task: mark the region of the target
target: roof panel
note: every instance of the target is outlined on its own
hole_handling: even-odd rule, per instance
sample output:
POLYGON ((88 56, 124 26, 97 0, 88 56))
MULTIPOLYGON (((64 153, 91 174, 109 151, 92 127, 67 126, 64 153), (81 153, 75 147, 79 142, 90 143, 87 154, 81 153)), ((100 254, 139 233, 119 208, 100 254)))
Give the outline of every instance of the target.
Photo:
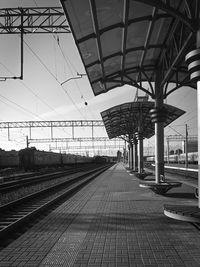
POLYGON ((119 37, 122 33, 122 32, 120 28, 116 28, 114 29, 103 33, 100 38, 101 40, 102 51, 104 56, 105 57, 106 57, 120 51, 121 49, 121 43, 118 42, 119 38, 119 37))
POLYGON ((145 17, 146 16, 150 16, 152 13, 152 8, 153 10, 152 6, 146 5, 147 4, 131 1, 130 0, 129 6, 130 4, 129 11, 129 19, 145 17))
POLYGON ((71 23, 73 26, 74 32, 76 32, 76 38, 79 39, 85 36, 86 36, 94 31, 93 26, 91 14, 90 9, 90 5, 88 0, 76 0, 76 5, 74 5, 73 1, 68 1, 67 9, 68 11, 71 15, 70 17, 71 23), (80 15, 81 13, 81 17, 80 15))
MULTIPOLYGON (((153 102, 146 101, 144 102, 130 102, 115 106, 102 112, 101 113, 102 118, 109 138, 113 138, 118 137, 122 135, 133 134, 137 132, 139 123, 143 132, 143 136, 146 138, 151 138, 154 134, 154 123, 151 122, 150 111, 154 107, 155 103, 153 102)), ((184 111, 170 105, 164 104, 163 106, 166 110, 167 118, 164 124, 165 127, 185 113, 184 111)))
POLYGON ((97 50, 96 43, 95 39, 90 39, 86 42, 87 41, 83 42, 82 42, 78 45, 82 55, 83 60, 85 65, 91 64, 93 62, 97 61, 99 58, 97 53, 96 52, 97 50))
MULTIPOLYGON (((94 81, 101 78, 101 69, 100 64, 97 64, 95 65, 90 68, 89 68, 88 72, 91 78, 91 81, 95 80, 94 81)), ((99 85, 101 88, 100 84, 99 85)))
POLYGON ((121 57, 119 56, 117 56, 106 60, 104 64, 105 70, 106 75, 109 75, 118 71, 118 67, 120 63, 121 65, 121 57))
POLYGON ((154 24, 153 30, 151 34, 150 43, 151 44, 155 44, 153 45, 160 44, 164 44, 165 39, 167 34, 168 34, 170 27, 173 18, 169 17, 170 18, 163 18, 161 17, 155 21, 154 24))
POLYGON ((144 47, 145 39, 146 39, 146 35, 148 31, 148 29, 149 21, 143 20, 145 21, 136 22, 132 24, 128 27, 128 33, 126 45, 126 49, 129 49, 135 47, 144 47))
POLYGON ((104 0, 100 1, 96 1, 96 7, 98 19, 99 28, 102 29, 114 24, 116 24, 120 22, 122 17, 123 17, 123 1, 116 0, 112 0, 112 4, 111 6, 111 1, 107 0, 104 0))
MULTIPOLYGON (((188 1, 177 1, 171 0, 167 1, 161 0, 118 0, 59 0, 63 3, 64 10, 70 25, 92 87, 94 94, 97 95, 118 86, 118 82, 113 81, 112 87, 110 85, 111 73, 110 69, 114 64, 115 79, 121 80, 121 86, 127 81, 126 76, 128 71, 129 73, 137 71, 137 74, 131 74, 133 84, 138 82, 138 73, 148 71, 151 64, 151 76, 147 80, 148 75, 142 75, 144 81, 154 82, 158 66, 162 71, 163 76, 160 84, 164 87, 164 83, 176 82, 176 86, 183 81, 186 76, 185 71, 187 69, 184 63, 185 53, 194 45, 193 34, 195 31, 193 21, 188 11, 188 1), (121 57, 113 61, 109 59, 117 57, 121 57), (173 74, 177 73, 175 80, 173 74), (97 62, 100 65, 96 66, 97 62), (94 63, 95 66, 91 68, 94 63)), ((191 3, 189 7, 195 9, 196 5, 191 3)), ((191 14, 196 12, 190 9, 191 14)), ((155 93, 150 96, 154 97, 155 93)), ((197 3, 198 0, 193 1, 197 3)))

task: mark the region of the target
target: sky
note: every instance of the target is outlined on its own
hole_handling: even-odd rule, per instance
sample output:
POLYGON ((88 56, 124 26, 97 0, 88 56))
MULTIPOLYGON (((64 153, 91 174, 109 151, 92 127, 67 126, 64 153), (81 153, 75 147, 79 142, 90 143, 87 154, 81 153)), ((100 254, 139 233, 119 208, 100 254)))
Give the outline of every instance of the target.
MULTIPOLYGON (((17 121, 48 120, 101 120, 100 112, 116 105, 128 102, 133 101, 136 93, 136 89, 129 86, 114 89, 107 93, 98 96, 94 96, 86 74, 79 79, 72 79, 61 86, 61 83, 73 77, 77 77, 77 73, 85 74, 85 70, 73 39, 72 34, 30 34, 25 36, 24 41, 24 76, 23 80, 0 80, 0 122, 17 121)), ((166 103, 173 105, 186 111, 184 115, 165 129, 165 135, 178 134, 185 135, 185 125, 188 124, 188 131, 189 135, 197 135, 197 121, 196 90, 189 88, 183 87, 169 96, 166 103)), ((20 38, 16 35, 0 35, 1 44, 0 55, 0 77, 9 76, 20 76, 20 38)), ((0 148, 7 150, 24 148, 26 144, 25 139, 29 132, 27 129, 10 129, 10 142, 8 138, 7 130, 2 129, 0 132, 0 148)), ((0 8, 15 7, 31 7, 60 6, 60 1, 34 0, 14 0, 10 1, 6 0, 0 0, 0 8)), ((32 138, 50 138, 50 129, 34 129, 32 132, 32 138)), ((66 128, 62 129, 54 129, 54 137, 71 137, 71 129, 66 128)), ((91 136, 89 130, 80 128, 75 130, 76 137, 85 136, 91 136)), ((104 128, 94 128, 94 136, 107 136, 104 128)), ((145 141, 144 146, 151 148, 154 144, 154 137, 145 141)), ((33 144, 40 149, 49 150, 49 144, 33 144)))

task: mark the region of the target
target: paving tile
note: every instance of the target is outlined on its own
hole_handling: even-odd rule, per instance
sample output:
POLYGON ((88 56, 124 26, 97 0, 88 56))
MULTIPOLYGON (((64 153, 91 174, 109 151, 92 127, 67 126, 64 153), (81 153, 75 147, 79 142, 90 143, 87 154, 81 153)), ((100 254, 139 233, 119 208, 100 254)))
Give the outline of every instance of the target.
POLYGON ((133 176, 129 176, 120 163, 116 168, 112 168, 82 189, 75 195, 45 217, 7 247, 0 251, 0 266, 24 266, 53 267, 67 266, 68 267, 81 267, 85 266, 98 267, 157 267, 188 266, 195 267, 200 266, 200 243, 199 232, 191 225, 184 222, 178 222, 168 218, 163 215, 163 203, 174 203, 180 201, 177 198, 167 197, 156 195, 149 191, 138 186, 138 180, 132 180, 133 176))

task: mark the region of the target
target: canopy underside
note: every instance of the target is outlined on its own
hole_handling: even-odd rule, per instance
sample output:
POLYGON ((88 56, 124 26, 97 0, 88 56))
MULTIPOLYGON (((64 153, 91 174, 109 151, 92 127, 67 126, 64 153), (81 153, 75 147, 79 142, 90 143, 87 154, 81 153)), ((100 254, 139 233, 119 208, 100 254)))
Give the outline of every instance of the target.
POLYGON ((193 0, 190 4, 188 1, 139 0, 61 0, 66 15, 71 27, 74 37, 94 93, 96 95, 106 92, 114 88, 128 84, 132 85, 145 91, 154 98, 155 94, 152 84, 155 80, 156 73, 159 71, 159 75, 162 77, 161 84, 164 88, 164 98, 169 94, 167 84, 173 83, 172 91, 184 85, 195 87, 190 81, 184 58, 186 51, 194 45, 194 29, 192 28, 195 9, 197 0, 193 0), (143 82, 148 82, 149 89, 145 89, 143 82))

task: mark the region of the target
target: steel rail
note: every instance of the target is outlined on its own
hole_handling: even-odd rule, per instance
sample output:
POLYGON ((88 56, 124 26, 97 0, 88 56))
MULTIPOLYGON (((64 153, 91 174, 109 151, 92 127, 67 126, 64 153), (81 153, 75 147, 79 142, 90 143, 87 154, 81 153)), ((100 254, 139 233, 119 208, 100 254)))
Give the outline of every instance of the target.
POLYGON ((88 171, 83 173, 75 176, 69 180, 63 183, 63 182, 57 185, 20 199, 9 204, 0 207, 0 238, 2 239, 10 237, 11 234, 15 233, 24 226, 29 222, 33 220, 37 216, 46 210, 63 200, 71 194, 78 190, 90 181, 99 175, 110 167, 111 165, 105 165, 102 167, 94 169, 96 170, 88 171))
POLYGON ((82 171, 86 171, 90 169, 91 171, 91 166, 88 166, 88 165, 84 167, 73 168, 73 167, 70 169, 59 171, 48 173, 32 176, 32 175, 25 178, 20 179, 8 182, 7 182, 0 184, 0 193, 4 193, 13 191, 22 187, 28 186, 35 185, 39 183, 43 183, 43 182, 62 177, 65 175, 68 175, 82 171))

